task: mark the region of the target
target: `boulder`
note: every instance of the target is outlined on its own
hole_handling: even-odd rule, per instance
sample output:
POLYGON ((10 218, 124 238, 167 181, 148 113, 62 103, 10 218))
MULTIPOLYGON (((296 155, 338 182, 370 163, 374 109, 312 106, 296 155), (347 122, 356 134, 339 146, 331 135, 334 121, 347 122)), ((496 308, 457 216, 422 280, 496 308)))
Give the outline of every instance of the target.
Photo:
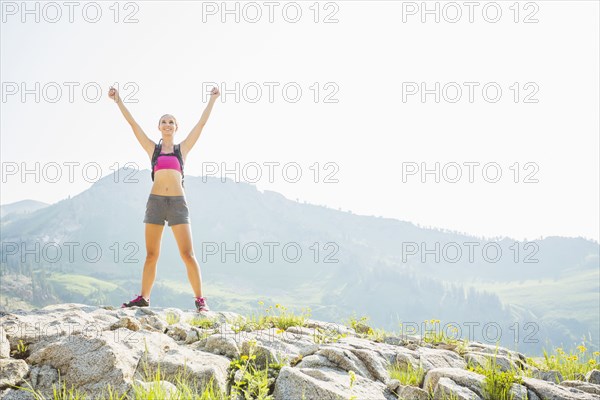
POLYGON ((59 377, 59 373, 57 369, 49 365, 36 365, 31 367, 29 378, 31 385, 36 388, 36 390, 41 392, 47 395, 51 398, 53 398, 53 389, 60 387, 59 377))
POLYGON ((523 380, 523 385, 533 392, 539 397, 544 400, 587 400, 598 399, 597 396, 572 387, 567 387, 558 385, 552 382, 534 378, 529 378, 525 377, 523 380))
POLYGON ((338 369, 324 368, 317 369, 309 368, 292 368, 287 366, 282 368, 275 383, 274 400, 307 399, 332 400, 347 399, 354 395, 356 399, 383 400, 390 400, 397 398, 384 384, 364 378, 357 374, 353 387, 351 389, 349 373, 338 369))
POLYGON ((588 382, 584 382, 576 380, 568 380, 560 382, 560 386, 573 387, 582 391, 600 396, 600 385, 588 382))
POLYGON ((399 347, 397 351, 396 361, 402 368, 406 367, 410 364, 414 369, 423 368, 424 371, 428 371, 435 368, 452 368, 465 369, 467 364, 464 359, 454 352, 449 350, 435 349, 419 347, 415 350, 399 347))
POLYGON ((430 390, 435 392, 438 382, 442 378, 448 378, 458 385, 467 388, 481 398, 484 398, 483 391, 484 376, 468 370, 457 368, 446 367, 442 368, 435 368, 431 369, 426 373, 423 384, 423 389, 428 391, 430 390))
POLYGON ((501 355, 506 357, 512 360, 518 360, 524 363, 526 362, 526 356, 519 352, 514 351, 501 347, 483 343, 475 341, 468 343, 466 347, 466 352, 475 352, 501 355))
POLYGON ((148 330, 163 333, 165 332, 168 325, 166 321, 162 319, 155 315, 151 315, 147 316, 139 317, 139 321, 142 326, 142 328, 148 330))
POLYGON ((109 329, 112 324, 118 322, 120 318, 117 311, 111 311, 75 303, 47 306, 39 310, 27 311, 14 311, 0 318, 0 326, 7 336, 11 349, 16 349, 20 340, 29 345, 45 339, 64 336, 75 335, 84 333, 90 335, 109 329))
POLYGON ((5 358, 0 360, 0 389, 4 389, 8 388, 12 385, 19 385, 24 383, 24 379, 29 371, 29 367, 24 360, 20 360, 5 358))
POLYGON ((312 319, 307 319, 305 322, 304 328, 310 330, 312 334, 319 333, 323 334, 329 337, 334 338, 339 335, 356 336, 356 332, 353 329, 349 328, 342 324, 326 322, 312 319))
POLYGON ((1 325, 0 327, 0 359, 3 358, 9 358, 10 356, 10 344, 6 335, 6 333, 2 327, 1 325))
POLYGON ((357 374, 367 379, 379 381, 385 385, 389 380, 389 376, 388 369, 395 357, 398 347, 381 343, 376 343, 363 339, 352 337, 342 339, 337 342, 310 347, 310 352, 305 352, 302 360, 297 366, 302 368, 317 367, 335 367, 344 371, 353 371, 357 374))
POLYGON ((238 358, 240 355, 240 351, 235 340, 231 337, 229 337, 217 334, 213 334, 207 338, 204 350, 209 352, 225 356, 229 358, 238 358))
POLYGON ((25 390, 12 389, 8 389, 4 391, 0 390, 0 399, 5 400, 37 400, 35 396, 32 393, 25 390))
POLYGON ((441 377, 436 385, 433 397, 434 400, 444 400, 450 398, 458 400, 483 400, 476 393, 464 387, 457 384, 449 378, 441 377))
POLYGON ((596 369, 594 369, 590 371, 585 375, 585 380, 590 383, 596 384, 600 384, 600 370, 596 369))
POLYGON ((174 380, 178 372, 188 371, 203 386, 211 377, 222 389, 226 389, 226 371, 230 360, 209 353, 196 351, 179 346, 172 338, 163 334, 143 330, 133 332, 123 328, 113 331, 103 331, 96 337, 90 338, 80 335, 41 341, 32 345, 32 353, 27 361, 32 364, 42 364, 49 365, 57 369, 68 388, 72 385, 89 394, 101 392, 110 383, 112 388, 120 393, 129 391, 134 377, 150 378, 157 371, 159 362, 161 374, 174 380))
POLYGON ((489 363, 495 362, 496 366, 502 371, 515 371, 520 369, 515 362, 511 360, 508 356, 502 355, 494 355, 489 353, 481 352, 469 352, 464 355, 464 359, 467 363, 471 363, 472 365, 479 366, 486 368, 489 363))
POLYGON ((132 317, 128 316, 120 318, 117 322, 116 322, 110 325, 110 330, 115 330, 121 328, 130 329, 128 330, 135 331, 139 331, 141 328, 141 322, 136 319, 132 317))
POLYGON ((398 398, 405 400, 429 400, 429 394, 424 390, 420 388, 413 386, 407 386, 401 385, 396 389, 396 393, 398 393, 398 398))
POLYGON ((560 372, 555 370, 545 371, 538 370, 533 372, 533 377, 537 379, 544 380, 549 382, 558 383, 562 381, 563 380, 563 376, 560 372))

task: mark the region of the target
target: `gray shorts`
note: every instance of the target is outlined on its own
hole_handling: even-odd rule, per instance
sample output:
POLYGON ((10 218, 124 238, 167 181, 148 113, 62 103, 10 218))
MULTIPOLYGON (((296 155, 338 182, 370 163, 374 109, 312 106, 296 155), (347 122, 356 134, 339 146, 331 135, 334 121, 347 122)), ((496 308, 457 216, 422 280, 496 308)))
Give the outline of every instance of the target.
POLYGON ((189 212, 185 196, 166 196, 150 194, 146 206, 146 211, 143 223, 148 223, 162 225, 164 225, 166 219, 168 222, 168 226, 190 223, 189 212))

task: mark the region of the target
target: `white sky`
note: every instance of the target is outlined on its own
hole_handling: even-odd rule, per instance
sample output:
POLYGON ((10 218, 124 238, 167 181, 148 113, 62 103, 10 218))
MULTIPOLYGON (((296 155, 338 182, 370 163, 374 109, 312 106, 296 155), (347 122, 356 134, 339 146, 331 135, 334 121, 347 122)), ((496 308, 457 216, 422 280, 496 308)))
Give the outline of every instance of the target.
MULTIPOLYGON (((477 2, 472 24, 463 1, 456 2, 464 15, 456 24, 448 22, 457 10, 445 2, 427 2, 447 12, 437 24, 431 14, 423 24, 420 14, 403 16, 403 11, 422 2, 378 1, 297 2, 303 13, 299 23, 286 22, 281 11, 286 4, 289 18, 295 16, 291 2, 277 2, 272 24, 268 20, 269 9, 264 2, 255 2, 264 14, 258 23, 249 22, 257 8, 247 8, 239 22, 203 13, 203 7, 221 7, 222 2, 168 2, 153 1, 121 3, 116 24, 113 2, 99 2, 103 14, 96 24, 82 18, 83 2, 75 10, 73 22, 69 22, 69 8, 61 5, 62 19, 52 24, 56 11, 39 2, 40 21, 35 23, 35 14, 22 15, 21 2, 2 2, 1 38, 1 121, 2 205, 29 198, 52 203, 85 190, 93 184, 83 178, 82 165, 100 163, 102 176, 111 173, 110 166, 134 161, 140 168, 149 168, 147 157, 115 104, 107 98, 108 87, 118 81, 122 96, 134 91, 123 86, 130 81, 138 89, 127 107, 152 139, 158 141, 157 119, 166 112, 175 115, 180 125, 178 143, 197 122, 208 100, 202 84, 218 81, 222 94, 186 165, 186 175, 200 175, 207 162, 225 163, 227 168, 254 162, 262 165, 263 176, 256 187, 280 192, 286 197, 365 215, 377 215, 479 235, 533 239, 553 235, 599 238, 599 6, 597 1, 551 1, 519 2, 519 22, 515 23, 514 2, 477 2), (447 165, 454 162, 463 166, 463 178, 457 183, 412 177, 403 183, 402 166, 407 162, 447 165), (456 104, 429 95, 424 103, 417 94, 403 101, 403 82, 425 82, 428 88, 457 81, 464 95, 456 104), (468 183, 466 162, 498 163, 503 175, 498 183, 486 183, 477 167, 474 183, 468 183), (52 161, 62 166, 62 179, 54 183, 19 173, 23 167, 33 169, 38 161, 41 169, 52 161), (299 163, 303 176, 295 184, 283 178, 279 167, 271 184, 265 162, 299 163), (481 88, 491 81, 503 90, 499 102, 484 101, 481 88), (282 86, 294 82, 303 92, 298 103, 283 99, 282 86), (37 103, 34 95, 9 94, 23 84, 35 93, 35 82, 48 89, 37 103), (80 88, 88 82, 102 89, 100 101, 86 100, 80 88), (486 22, 481 11, 486 5, 488 18, 495 17, 495 4, 503 11, 498 23, 486 22), (323 166, 330 161, 339 167, 334 176, 339 183, 324 183, 324 177, 335 170, 323 166), (235 101, 235 85, 250 85, 246 95, 235 101), (467 82, 477 82, 474 103, 469 103, 467 82), (263 89, 263 98, 253 103, 252 83, 263 89), (80 162, 70 183, 66 162, 80 162), (275 82, 274 101, 269 102, 266 82, 275 82), (64 91, 57 102, 48 101, 55 96, 52 81, 64 91), (64 82, 78 82, 70 103, 68 87, 64 82), (319 182, 314 183, 312 164, 319 162, 319 182), (519 183, 513 182, 513 164, 519 162, 519 183), (513 101, 515 81, 519 86, 520 101, 513 101), (323 98, 330 93, 338 103, 325 103, 323 98), (538 183, 523 183, 531 172, 538 183), (129 13, 138 23, 121 22, 129 13), (314 102, 315 82, 322 98, 314 102), (339 22, 323 23, 327 14, 339 22), (535 23, 523 23, 526 16, 539 20, 535 23), (20 170, 16 175, 8 174, 15 164, 20 170), (537 103, 523 102, 530 93, 537 103), (319 8, 319 22, 312 21, 319 8)), ((446 98, 455 96, 450 86, 446 98)), ((51 179, 56 170, 46 169, 51 179)), ((245 2, 236 2, 241 10, 245 2)))

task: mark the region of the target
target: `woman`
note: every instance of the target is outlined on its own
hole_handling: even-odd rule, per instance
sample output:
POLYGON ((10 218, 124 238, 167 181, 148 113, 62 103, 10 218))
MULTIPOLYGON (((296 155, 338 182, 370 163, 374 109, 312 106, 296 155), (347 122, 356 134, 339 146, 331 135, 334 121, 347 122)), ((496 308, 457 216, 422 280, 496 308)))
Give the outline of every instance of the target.
POLYGON ((199 121, 189 134, 178 146, 174 144, 174 137, 178 127, 175 118, 168 113, 160 118, 158 128, 161 133, 162 138, 158 145, 151 140, 133 118, 121 100, 116 89, 111 86, 108 96, 117 103, 123 115, 131 127, 137 139, 152 161, 155 147, 160 146, 160 153, 153 168, 153 185, 146 205, 145 222, 145 238, 147 253, 143 272, 141 294, 128 303, 123 303, 122 308, 135 306, 145 307, 150 305, 150 293, 155 279, 162 235, 165 219, 172 229, 181 256, 186 266, 188 277, 195 295, 195 304, 198 312, 209 311, 206 300, 202 295, 201 275, 199 265, 194 255, 188 208, 182 184, 183 167, 178 156, 179 154, 184 164, 188 154, 198 139, 210 115, 213 105, 220 94, 218 88, 213 87, 210 100, 199 121))

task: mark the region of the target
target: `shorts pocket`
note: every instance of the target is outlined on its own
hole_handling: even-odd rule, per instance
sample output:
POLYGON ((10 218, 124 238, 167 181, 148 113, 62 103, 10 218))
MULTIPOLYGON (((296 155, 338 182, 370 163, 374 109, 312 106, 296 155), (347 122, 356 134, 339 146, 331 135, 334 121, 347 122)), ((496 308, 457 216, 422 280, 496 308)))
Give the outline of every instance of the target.
POLYGON ((189 209, 186 202, 184 201, 183 201, 177 205, 176 209, 176 213, 178 216, 182 216, 185 217, 189 216, 189 209))
POLYGON ((159 199, 154 198, 150 198, 147 203, 145 215, 146 220, 153 221, 160 221, 160 220, 164 221, 164 208, 159 199))

